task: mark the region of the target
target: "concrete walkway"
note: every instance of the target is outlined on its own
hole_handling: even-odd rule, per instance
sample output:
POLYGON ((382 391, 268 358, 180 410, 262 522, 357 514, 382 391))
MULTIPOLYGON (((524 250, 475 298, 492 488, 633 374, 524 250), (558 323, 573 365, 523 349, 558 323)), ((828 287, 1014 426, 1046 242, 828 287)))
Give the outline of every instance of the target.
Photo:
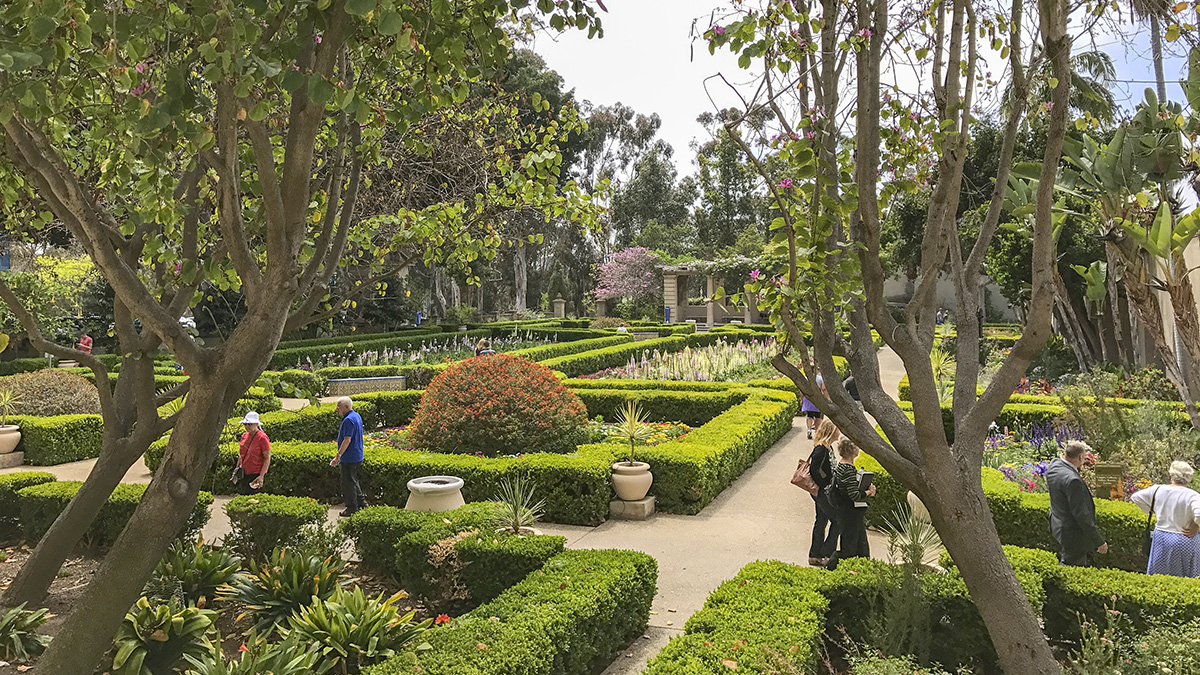
MULTIPOLYGON (((769 558, 805 565, 815 513, 811 496, 789 483, 798 460, 811 454, 812 443, 806 437, 803 419, 797 417, 792 430, 696 517, 660 513, 647 522, 609 521, 595 528, 542 523, 539 527, 544 533, 565 536, 569 548, 615 548, 642 551, 655 557, 659 565, 658 589, 647 633, 618 658, 602 675, 634 675, 642 672, 648 659, 657 653, 673 635, 680 634, 688 617, 702 606, 709 593, 748 563, 769 558)), ((895 393, 905 371, 899 358, 887 347, 878 353, 882 382, 886 390, 895 393)), ((0 472, 47 470, 64 480, 84 480, 94 460, 43 468, 22 466, 0 472)), ((229 532, 229 523, 222 509, 229 497, 217 497, 203 535, 209 542, 229 532)), ((125 482, 147 483, 151 473, 140 460, 125 476, 125 482)), ((886 538, 880 533, 868 532, 873 557, 886 559, 886 538)), ((329 509, 329 522, 336 522, 340 506, 329 509)), ((284 401, 287 408, 301 407, 301 401, 284 401)))

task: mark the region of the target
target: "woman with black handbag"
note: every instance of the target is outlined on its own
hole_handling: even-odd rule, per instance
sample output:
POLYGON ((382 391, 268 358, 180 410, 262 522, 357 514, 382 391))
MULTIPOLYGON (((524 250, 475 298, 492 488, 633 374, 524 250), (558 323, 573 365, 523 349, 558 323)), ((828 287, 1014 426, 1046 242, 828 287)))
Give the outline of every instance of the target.
POLYGON ((1149 557, 1147 574, 1160 574, 1184 577, 1200 577, 1200 539, 1196 538, 1200 516, 1200 493, 1189 487, 1194 474, 1193 468, 1186 462, 1174 461, 1169 468, 1170 483, 1150 487, 1134 493, 1130 499, 1148 514, 1146 530, 1149 535, 1149 550, 1145 551, 1149 557), (1156 525, 1150 534, 1150 516, 1156 517, 1156 525))

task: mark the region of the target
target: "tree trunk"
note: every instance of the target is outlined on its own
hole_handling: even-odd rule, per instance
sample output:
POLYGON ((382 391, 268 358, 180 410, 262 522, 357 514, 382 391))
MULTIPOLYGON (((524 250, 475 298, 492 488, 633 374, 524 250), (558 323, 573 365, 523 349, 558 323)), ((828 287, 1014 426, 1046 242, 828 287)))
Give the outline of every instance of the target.
POLYGON ((514 281, 514 310, 521 313, 527 309, 527 295, 528 277, 527 246, 518 246, 513 253, 514 281))
POLYGON ((1033 609, 1004 553, 978 477, 963 475, 958 481, 941 483, 926 502, 936 528, 959 569, 972 600, 987 627, 1003 672, 1025 675, 1059 675, 1060 670, 1033 609))
POLYGON ((219 433, 237 395, 230 394, 237 383, 224 382, 219 386, 203 388, 193 386, 187 405, 171 438, 164 459, 130 520, 59 630, 59 637, 51 643, 38 665, 38 671, 66 675, 90 675, 110 648, 115 634, 126 613, 141 596, 144 586, 164 552, 189 518, 205 475, 216 456, 219 433))
POLYGON ((1157 8, 1149 13, 1151 32, 1152 60, 1154 67, 1156 82, 1156 90, 1159 102, 1162 103, 1166 101, 1165 79, 1162 48, 1162 33, 1161 24, 1157 8))
POLYGON ((133 462, 125 459, 127 453, 102 452, 101 456, 78 491, 41 539, 0 599, 0 605, 12 607, 25 603, 37 603, 44 597, 65 561, 72 555, 80 541, 133 462))

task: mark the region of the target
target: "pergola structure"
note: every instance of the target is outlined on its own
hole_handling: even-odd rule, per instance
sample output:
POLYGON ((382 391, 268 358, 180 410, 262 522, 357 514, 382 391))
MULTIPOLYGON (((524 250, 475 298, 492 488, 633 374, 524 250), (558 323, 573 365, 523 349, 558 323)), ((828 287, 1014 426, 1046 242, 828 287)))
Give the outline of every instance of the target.
POLYGON ((687 266, 671 266, 663 269, 664 285, 664 319, 666 323, 684 322, 690 320, 705 323, 710 326, 737 320, 747 323, 758 323, 759 313, 754 302, 749 302, 742 308, 730 305, 727 297, 719 300, 711 300, 723 283, 723 278, 697 267, 687 266), (688 300, 688 282, 690 278, 702 275, 706 278, 705 297, 709 299, 701 305, 689 305, 688 300))

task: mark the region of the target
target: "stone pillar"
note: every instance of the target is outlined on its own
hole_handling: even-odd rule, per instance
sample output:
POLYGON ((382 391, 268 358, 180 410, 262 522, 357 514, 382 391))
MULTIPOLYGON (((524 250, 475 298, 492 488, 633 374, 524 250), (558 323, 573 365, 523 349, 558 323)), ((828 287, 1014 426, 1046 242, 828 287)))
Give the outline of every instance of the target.
POLYGON ((566 301, 560 294, 552 301, 554 314, 555 318, 566 318, 566 301))
POLYGON ((607 300, 601 299, 596 299, 595 313, 597 318, 601 318, 607 316, 607 300))
POLYGON ((719 279, 709 274, 706 278, 707 282, 706 291, 707 324, 711 327, 716 325, 716 321, 719 309, 717 305, 717 301, 713 299, 719 286, 719 279))

